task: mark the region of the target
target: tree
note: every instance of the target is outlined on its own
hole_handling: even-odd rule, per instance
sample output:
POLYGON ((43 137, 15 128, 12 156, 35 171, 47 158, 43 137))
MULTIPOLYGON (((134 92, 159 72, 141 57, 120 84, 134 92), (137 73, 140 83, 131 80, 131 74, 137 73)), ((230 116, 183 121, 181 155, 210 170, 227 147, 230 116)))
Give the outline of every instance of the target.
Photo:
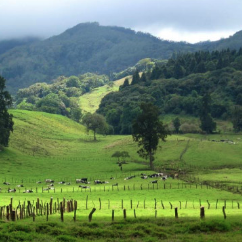
POLYGON ((136 142, 138 142, 138 146, 142 148, 138 150, 138 152, 139 156, 143 158, 148 159, 149 157, 150 168, 152 169, 154 168, 153 164, 155 151, 157 150, 157 148, 160 138, 163 142, 170 133, 167 128, 159 119, 159 111, 157 107, 150 103, 141 103, 140 107, 142 111, 137 117, 133 124, 132 128, 133 128, 132 132, 133 140, 136 142))
POLYGON ((129 86, 129 79, 127 78, 125 78, 123 85, 120 86, 119 89, 120 90, 128 86, 129 86))
POLYGON ((213 133, 214 130, 216 130, 216 122, 214 122, 212 118, 210 113, 211 109, 211 97, 209 93, 206 93, 202 98, 201 102, 200 115, 200 119, 201 123, 200 128, 205 132, 208 134, 213 133))
POLYGON ((96 134, 97 132, 101 132, 105 131, 105 130, 108 125, 105 120, 104 116, 101 115, 96 113, 90 114, 92 113, 87 113, 83 118, 82 123, 86 126, 87 130, 87 131, 92 130, 94 134, 94 141, 96 141, 96 134))
POLYGON ((117 151, 113 153, 112 157, 116 157, 118 160, 118 164, 120 162, 120 158, 123 158, 123 161, 121 162, 125 163, 125 158, 126 158, 130 157, 129 153, 126 151, 117 151))
POLYGON ((9 91, 4 90, 6 86, 5 87, 5 82, 6 80, 2 77, 0 75, 0 145, 7 147, 9 142, 10 132, 13 132, 13 126, 14 124, 12 119, 13 117, 12 115, 8 113, 8 106, 9 108, 12 104, 12 100, 11 95, 7 92, 9 91))
POLYGON ((132 85, 139 83, 140 81, 139 71, 137 70, 136 70, 133 75, 132 78, 131 86, 132 85))
POLYGON ((232 118, 233 128, 235 132, 238 132, 242 131, 242 106, 236 105, 232 111, 232 118))
POLYGON ((180 120, 177 116, 172 122, 174 127, 177 134, 179 133, 180 126, 181 126, 180 120))

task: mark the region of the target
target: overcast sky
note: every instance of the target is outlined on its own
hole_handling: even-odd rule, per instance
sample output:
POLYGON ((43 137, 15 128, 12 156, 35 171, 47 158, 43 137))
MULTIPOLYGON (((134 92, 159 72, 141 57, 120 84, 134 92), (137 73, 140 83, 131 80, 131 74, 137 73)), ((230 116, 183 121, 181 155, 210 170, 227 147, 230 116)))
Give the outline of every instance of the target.
POLYGON ((242 29, 242 0, 0 0, 0 39, 19 37, 34 35, 46 38, 61 33, 67 29, 84 22, 98 22, 102 25, 120 26, 130 28, 139 31, 150 33, 163 39, 179 41, 185 41, 193 43, 208 40, 215 40, 227 37, 242 29))

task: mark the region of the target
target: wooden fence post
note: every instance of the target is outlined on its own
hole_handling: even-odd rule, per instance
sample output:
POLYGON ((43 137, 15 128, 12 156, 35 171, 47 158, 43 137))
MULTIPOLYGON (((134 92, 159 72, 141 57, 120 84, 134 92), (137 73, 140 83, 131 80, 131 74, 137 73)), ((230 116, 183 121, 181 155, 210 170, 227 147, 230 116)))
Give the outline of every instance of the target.
POLYGON ((114 222, 114 210, 112 210, 112 222, 114 222))
POLYGON ((175 218, 178 218, 178 209, 179 208, 175 207, 175 218))
POLYGON ((224 219, 226 219, 226 217, 225 208, 227 207, 223 206, 222 211, 223 211, 224 219))
POLYGON ((49 204, 47 202, 47 212, 46 221, 48 221, 49 211, 49 204))
POLYGON ((89 218, 89 222, 93 221, 92 220, 92 216, 93 214, 96 210, 96 208, 93 208, 88 217, 89 218))
POLYGON ((123 214, 125 220, 126 218, 126 209, 123 209, 123 214))
POLYGON ((200 208, 200 218, 203 219, 205 218, 205 210, 203 206, 201 207, 200 208))
POLYGON ((61 221, 64 222, 64 214, 63 205, 61 201, 60 203, 60 209, 61 217, 61 221))

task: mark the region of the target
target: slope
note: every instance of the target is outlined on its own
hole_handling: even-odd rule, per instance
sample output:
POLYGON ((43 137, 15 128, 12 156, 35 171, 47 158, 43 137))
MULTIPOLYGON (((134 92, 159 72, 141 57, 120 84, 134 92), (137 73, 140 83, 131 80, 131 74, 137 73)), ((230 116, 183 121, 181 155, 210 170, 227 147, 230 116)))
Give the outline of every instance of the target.
POLYGON ((105 85, 101 87, 96 88, 90 92, 87 93, 79 97, 79 104, 82 111, 87 112, 94 113, 98 108, 101 101, 104 96, 112 92, 118 91, 119 90, 119 86, 123 84, 123 83, 126 78, 131 79, 131 76, 127 76, 127 77, 121 79, 113 82, 113 86, 107 85, 105 85))

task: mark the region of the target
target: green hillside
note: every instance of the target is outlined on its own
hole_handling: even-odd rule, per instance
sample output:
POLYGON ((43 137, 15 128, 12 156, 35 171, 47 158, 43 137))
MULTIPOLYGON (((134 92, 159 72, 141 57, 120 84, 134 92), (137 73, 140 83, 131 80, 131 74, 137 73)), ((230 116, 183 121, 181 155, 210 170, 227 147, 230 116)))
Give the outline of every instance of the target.
POLYGON ((119 87, 124 84, 123 83, 126 78, 130 79, 132 78, 131 76, 127 76, 127 77, 121 79, 113 82, 113 85, 104 85, 104 86, 93 89, 92 91, 81 96, 80 97, 79 101, 81 110, 84 112, 89 112, 93 113, 98 109, 102 99, 106 95, 110 93, 110 92, 114 92, 119 91, 119 87))
MULTIPOLYGON (((11 110, 15 121, 14 132, 11 134, 9 147, 0 152, 1 168, 1 179, 29 179, 42 180, 48 177, 52 177, 52 179, 73 179, 83 176, 103 178, 116 175, 123 176, 127 173, 145 170, 148 168, 148 162, 137 156, 137 144, 134 143, 131 136, 98 136, 98 142, 93 142, 93 133, 87 134, 85 127, 63 116, 39 112, 16 110, 11 110), (128 160, 129 164, 125 165, 122 172, 116 163, 116 159, 111 157, 116 150, 121 151, 125 150, 129 152, 130 156, 128 160)), ((233 135, 225 134, 206 136, 189 134, 187 135, 173 135, 168 138, 167 142, 162 142, 159 147, 155 156, 155 166, 157 170, 162 170, 187 165, 197 167, 240 167, 241 163, 239 158, 242 154, 240 135, 233 135), (213 142, 209 141, 213 139, 218 140, 222 139, 227 140, 232 140, 237 144, 235 145, 213 142), (189 139, 191 140, 189 148, 181 160, 186 163, 180 162, 180 155, 187 145, 189 139)), ((168 116, 166 121, 170 122, 168 116)))

